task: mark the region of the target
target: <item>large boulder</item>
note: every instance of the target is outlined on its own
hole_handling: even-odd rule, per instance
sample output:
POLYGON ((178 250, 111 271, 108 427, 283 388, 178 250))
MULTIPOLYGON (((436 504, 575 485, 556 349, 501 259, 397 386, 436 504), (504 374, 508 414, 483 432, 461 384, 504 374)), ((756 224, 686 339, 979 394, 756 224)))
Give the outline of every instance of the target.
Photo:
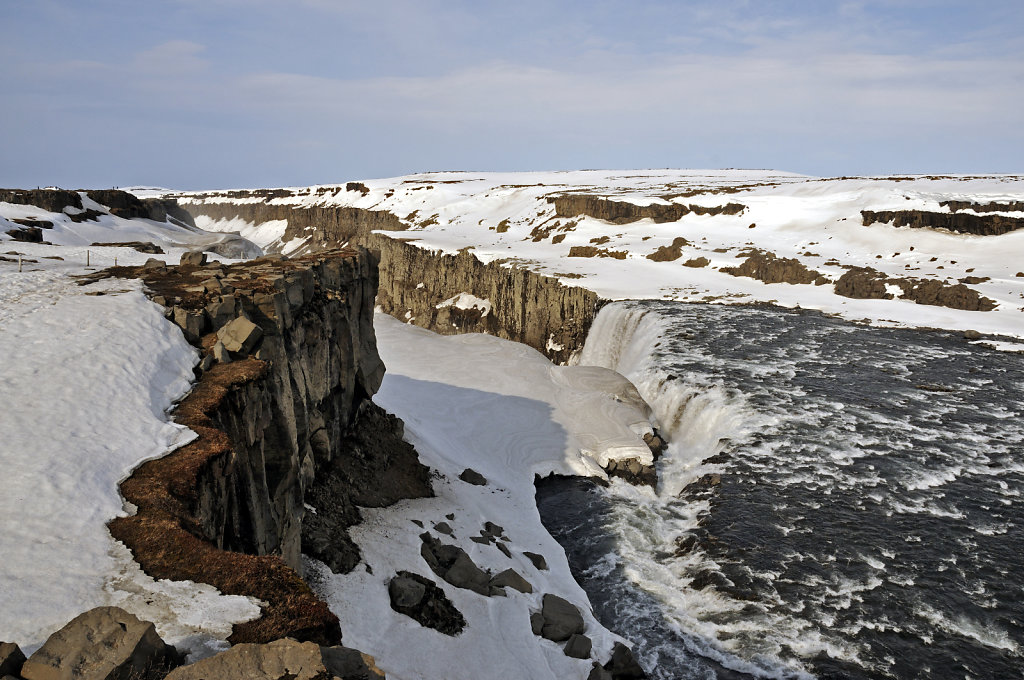
POLYGON ((422 625, 448 635, 455 636, 462 632, 466 623, 461 613, 434 582, 420 575, 401 570, 387 585, 392 609, 413 619, 422 625))
POLYGON ((217 655, 177 669, 167 675, 167 680, 286 680, 378 680, 386 678, 384 673, 376 667, 373 657, 363 654, 357 650, 343 647, 323 647, 311 642, 300 642, 287 638, 264 644, 239 644, 217 655))
POLYGON ((138 680, 162 678, 168 669, 178 664, 180 659, 177 651, 162 640, 157 633, 153 623, 143 621, 119 607, 100 607, 81 614, 51 636, 23 665, 20 675, 27 680, 138 680))
POLYGON ((490 581, 490 586, 495 587, 509 587, 523 593, 532 593, 533 589, 532 585, 516 571, 510 568, 503 571, 493 577, 490 581))
POLYGON ((217 337, 227 350, 234 353, 243 354, 249 354, 262 337, 263 333, 261 328, 245 317, 238 317, 218 330, 217 337))
POLYGON ((584 621, 579 611, 575 606, 564 599, 552 594, 543 595, 541 615, 543 619, 543 625, 541 631, 541 637, 557 642, 566 641, 575 634, 583 634, 585 627, 584 621))

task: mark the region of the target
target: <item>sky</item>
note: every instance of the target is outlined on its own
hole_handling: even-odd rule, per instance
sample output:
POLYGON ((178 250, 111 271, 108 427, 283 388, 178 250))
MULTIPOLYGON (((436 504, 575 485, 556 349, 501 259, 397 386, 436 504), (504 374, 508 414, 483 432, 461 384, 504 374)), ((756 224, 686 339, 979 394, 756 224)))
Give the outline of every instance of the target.
POLYGON ((918 173, 1024 173, 1024 3, 1019 0, 518 0, 512 3, 489 0, 89 0, 0 0, 0 187, 100 187, 142 185, 187 189, 309 185, 441 170, 493 171, 607 168, 768 168, 822 176, 918 173))

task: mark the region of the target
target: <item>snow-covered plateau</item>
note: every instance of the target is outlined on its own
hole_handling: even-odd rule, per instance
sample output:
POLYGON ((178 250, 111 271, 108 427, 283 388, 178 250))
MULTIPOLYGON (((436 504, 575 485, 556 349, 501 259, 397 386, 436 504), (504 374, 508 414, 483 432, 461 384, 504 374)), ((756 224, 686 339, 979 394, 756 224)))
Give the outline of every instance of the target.
MULTIPOLYGON (((150 579, 106 529, 108 520, 134 512, 117 487, 141 463, 168 454, 195 437, 168 415, 193 384, 201 354, 135 280, 108 279, 82 286, 74 277, 113 265, 141 266, 152 256, 174 264, 185 251, 205 250, 227 265, 274 251, 297 256, 330 245, 308 216, 342 209, 372 213, 373 234, 448 254, 470 252, 481 262, 543 274, 611 301, 640 299, 736 305, 761 303, 806 309, 876 326, 947 329, 967 334, 967 341, 1010 352, 1024 351, 1024 190, 1024 175, 819 178, 774 171, 641 170, 516 173, 433 173, 302 188, 190 192, 139 188, 138 198, 181 205, 195 221, 116 212, 84 192, 64 211, 0 200, 0 458, 6 484, 1 500, 0 639, 15 641, 29 654, 72 617, 90 607, 114 604, 155 623, 164 639, 200 659, 226 647, 232 625, 259 616, 258 600, 222 594, 208 584, 150 579), (143 251, 125 243, 154 243, 164 254, 143 251)), ((565 551, 544 527, 536 506, 534 479, 551 474, 605 479, 610 461, 653 462, 643 436, 663 426, 631 382, 607 367, 554 365, 539 352, 579 351, 548 338, 536 349, 481 333, 444 337, 412 325, 413 310, 375 317, 376 341, 387 371, 374 402, 405 421, 406 438, 433 472, 434 496, 362 511, 363 522, 350 530, 363 562, 343 575, 307 555, 304 564, 310 583, 340 620, 345 644, 372 655, 389 678, 587 678, 622 639, 596 619, 586 593, 573 577, 565 551), (421 556, 424 531, 465 551, 476 565, 493 574, 512 568, 531 585, 532 593, 506 588, 504 597, 487 597, 436 578, 421 556), (466 630, 455 637, 423 626, 390 606, 388 583, 401 570, 431 578, 466 619, 466 630), (589 659, 570 658, 561 644, 537 637, 530 626, 545 594, 556 594, 578 607, 594 649, 589 659), (467 467, 487 479, 482 486, 458 478, 467 467), (486 533, 497 524, 505 550, 486 533), (544 556, 546 570, 526 553, 544 556)), ((429 305, 436 312, 498 316, 497 302, 478 290, 450 290, 429 305)), ((432 289, 432 272, 425 269, 411 288, 432 289)), ((685 440, 688 420, 664 425, 685 440)), ((345 234, 355 244, 371 234, 345 234)))
POLYGON ((298 222, 286 229, 288 215, 311 209, 351 208, 394 215, 401 228, 379 231, 424 248, 452 253, 468 249, 480 260, 529 269, 594 291, 606 300, 659 299, 726 304, 763 303, 817 310, 874 325, 973 330, 988 336, 1024 337, 1024 218, 1024 175, 969 176, 965 175, 823 178, 763 170, 645 170, 500 173, 441 172, 313 187, 254 191, 245 190, 175 194, 204 229, 241 231, 265 248, 295 252, 317 243, 315 227, 298 222), (835 284, 854 267, 874 269, 874 291, 835 284), (896 226, 903 218, 970 229, 1001 222, 1004 226, 984 235, 937 227, 896 226), (735 272, 755 250, 774 255, 775 266, 758 260, 735 272), (940 286, 964 286, 970 301, 953 293, 932 295, 940 286), (276 220, 260 223, 272 211, 276 220))

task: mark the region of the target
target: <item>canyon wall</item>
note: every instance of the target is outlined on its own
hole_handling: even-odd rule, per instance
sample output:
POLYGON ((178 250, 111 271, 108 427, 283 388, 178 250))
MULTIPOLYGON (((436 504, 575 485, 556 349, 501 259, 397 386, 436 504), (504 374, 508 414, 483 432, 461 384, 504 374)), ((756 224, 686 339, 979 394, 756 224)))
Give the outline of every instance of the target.
POLYGON ((376 350, 372 319, 377 282, 377 259, 365 249, 324 252, 288 261, 274 256, 228 266, 202 264, 199 256, 178 267, 115 268, 96 275, 141 277, 156 301, 167 306, 168 314, 203 354, 194 391, 174 410, 173 419, 197 432, 199 438, 167 456, 140 466, 121 486, 122 494, 139 512, 110 522, 111 534, 126 544, 145 571, 154 577, 210 583, 225 593, 254 596, 265 602, 260 619, 236 626, 231 642, 265 642, 287 636, 333 645, 341 639, 338 620, 301 580, 301 553, 330 557, 315 531, 325 523, 346 556, 332 564, 351 568, 359 557, 344 531, 360 520, 356 506, 386 505, 404 497, 431 496, 429 473, 402 438, 401 422, 383 413, 369 399, 379 386, 385 370, 376 350), (307 500, 316 494, 324 510, 305 526, 307 500))
POLYGON ((297 207, 256 202, 218 202, 215 196, 207 202, 184 202, 181 206, 193 215, 217 219, 241 219, 254 224, 275 220, 287 220, 288 224, 283 241, 306 236, 313 250, 334 247, 346 242, 362 244, 380 254, 380 285, 377 303, 383 311, 397 318, 442 334, 484 332, 532 346, 556 363, 563 363, 581 347, 600 303, 597 294, 582 288, 565 286, 556 279, 499 262, 483 263, 467 251, 452 255, 423 249, 402 240, 371 233, 376 229, 397 230, 408 227, 393 213, 347 207, 297 207))

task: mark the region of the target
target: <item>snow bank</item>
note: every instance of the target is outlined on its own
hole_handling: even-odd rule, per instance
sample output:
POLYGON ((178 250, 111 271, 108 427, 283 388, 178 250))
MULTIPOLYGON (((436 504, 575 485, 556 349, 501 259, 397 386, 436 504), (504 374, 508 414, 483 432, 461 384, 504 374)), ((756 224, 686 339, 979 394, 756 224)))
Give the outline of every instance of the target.
MULTIPOLYGON (((137 281, 109 280, 81 288, 69 275, 84 273, 85 248, 12 243, 25 258, 21 274, 16 262, 0 261, 0 433, 0 464, 5 484, 0 499, 0 544, 5 548, 0 576, 0 639, 18 642, 28 654, 45 641, 48 635, 88 608, 114 603, 154 623, 168 642, 204 655, 223 645, 233 623, 258 616, 258 607, 247 598, 221 596, 212 587, 183 582, 155 581, 141 572, 125 547, 111 538, 105 526, 109 519, 126 513, 117 486, 139 463, 163 455, 194 437, 193 433, 170 422, 166 412, 189 390, 196 354, 179 329, 164 318, 162 309, 145 298, 137 281)), ((140 264, 148 256, 127 248, 91 248, 92 263, 119 255, 121 264, 140 264)), ((101 240, 115 240, 108 232, 101 240)))
POLYGON ((423 461, 444 476, 435 481, 436 498, 402 502, 390 508, 364 511, 365 522, 349 531, 363 553, 365 563, 348 575, 335 575, 319 567, 321 593, 342 621, 345 642, 374 656, 390 677, 467 679, 496 678, 586 678, 592 663, 565 657, 561 646, 532 635, 529 614, 540 609, 542 593, 554 593, 575 603, 583 613, 596 655, 605 661, 617 637, 599 625, 591 614, 587 596, 573 579, 563 550, 542 526, 534 499, 533 476, 554 473, 605 476, 599 466, 611 458, 636 457, 650 461, 651 453, 640 437, 651 430, 649 411, 629 381, 604 368, 554 366, 532 348, 484 335, 440 336, 380 314, 375 319, 379 351, 389 370, 375 401, 406 421, 406 438, 415 445, 423 461), (533 585, 534 593, 488 598, 453 587, 437 578, 421 559, 419 534, 442 520, 452 525, 457 541, 479 566, 496 572, 513 567, 533 585), (467 619, 467 630, 453 638, 431 630, 390 609, 386 582, 399 570, 413 571, 436 581, 467 619), (510 540, 511 560, 492 546, 470 542, 487 520, 503 527, 510 540), (486 476, 488 486, 472 486, 457 477, 467 466, 486 476), (544 554, 551 571, 538 571, 522 551, 544 554))

